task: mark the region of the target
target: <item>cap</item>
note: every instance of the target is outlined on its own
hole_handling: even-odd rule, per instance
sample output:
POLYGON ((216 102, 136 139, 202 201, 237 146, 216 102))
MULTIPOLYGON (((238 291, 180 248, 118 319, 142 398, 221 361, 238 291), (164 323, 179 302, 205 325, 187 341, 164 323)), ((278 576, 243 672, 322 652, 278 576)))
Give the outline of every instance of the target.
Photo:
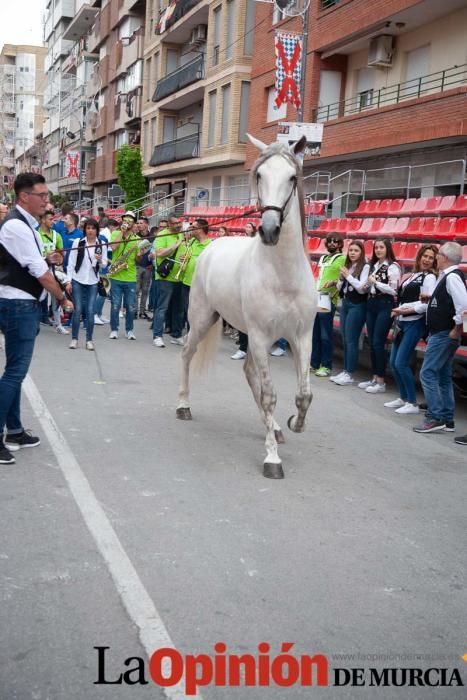
POLYGON ((129 217, 136 221, 137 218, 135 213, 132 211, 126 211, 123 215, 123 217, 121 218, 129 217))

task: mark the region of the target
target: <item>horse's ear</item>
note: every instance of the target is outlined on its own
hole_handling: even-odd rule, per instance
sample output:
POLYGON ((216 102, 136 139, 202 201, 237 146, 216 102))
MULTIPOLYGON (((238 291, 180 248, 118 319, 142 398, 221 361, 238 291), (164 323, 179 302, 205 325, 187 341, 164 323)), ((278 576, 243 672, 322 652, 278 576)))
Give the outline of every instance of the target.
POLYGON ((306 146, 307 140, 305 135, 302 135, 302 136, 299 141, 296 142, 291 149, 294 154, 296 155, 303 152, 306 146))
POLYGON ((251 143, 261 152, 265 150, 267 148, 267 144, 265 144, 248 133, 246 134, 251 143))

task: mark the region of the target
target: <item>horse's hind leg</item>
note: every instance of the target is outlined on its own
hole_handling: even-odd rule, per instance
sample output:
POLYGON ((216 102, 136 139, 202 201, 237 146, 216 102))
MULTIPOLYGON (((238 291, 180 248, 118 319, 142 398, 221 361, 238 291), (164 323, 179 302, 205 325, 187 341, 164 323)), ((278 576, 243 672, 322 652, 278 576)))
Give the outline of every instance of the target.
POLYGON ((287 423, 288 427, 294 432, 300 433, 304 431, 306 415, 313 397, 311 389, 309 370, 309 361, 311 350, 311 336, 308 334, 301 337, 298 341, 291 344, 296 367, 298 388, 295 400, 296 406, 298 410, 298 415, 290 417, 287 423))
POLYGON ((219 318, 218 314, 211 309, 202 307, 197 309, 196 312, 190 315, 190 330, 186 338, 185 344, 181 354, 182 364, 182 376, 180 385, 178 406, 176 412, 177 419, 185 420, 192 420, 189 402, 189 375, 191 362, 197 350, 199 344, 207 335, 209 331, 219 318))
MULTIPOLYGON (((261 386, 259 378, 251 353, 248 352, 243 368, 248 383, 252 391, 254 398, 259 410, 262 421, 266 426, 266 418, 261 403, 261 386)), ((273 417, 275 438, 278 444, 283 444, 285 441, 281 428, 273 417)))

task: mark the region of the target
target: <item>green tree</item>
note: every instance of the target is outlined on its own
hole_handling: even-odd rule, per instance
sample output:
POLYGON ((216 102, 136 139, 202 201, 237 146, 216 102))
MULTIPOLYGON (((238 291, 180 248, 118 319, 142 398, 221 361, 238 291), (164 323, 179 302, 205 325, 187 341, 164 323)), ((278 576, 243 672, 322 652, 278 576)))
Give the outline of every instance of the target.
POLYGON ((118 178, 118 183, 125 193, 125 206, 127 209, 140 208, 146 191, 145 179, 142 174, 142 162, 140 148, 137 146, 130 146, 125 144, 118 149, 116 160, 116 171, 118 178))

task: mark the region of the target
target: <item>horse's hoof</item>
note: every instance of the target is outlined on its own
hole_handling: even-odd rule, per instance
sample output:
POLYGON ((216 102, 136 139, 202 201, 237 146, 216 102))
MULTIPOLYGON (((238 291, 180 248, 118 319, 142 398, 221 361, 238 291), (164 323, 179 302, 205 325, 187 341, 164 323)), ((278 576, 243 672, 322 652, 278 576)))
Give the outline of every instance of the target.
POLYGON ((292 416, 288 419, 287 424, 288 428, 292 431, 296 433, 299 433, 304 432, 304 424, 299 428, 297 428, 297 420, 295 416, 292 416))
POLYGON ((275 430, 274 433, 277 444, 283 444, 285 443, 285 439, 283 434, 281 430, 275 430))
POLYGON ((192 416, 190 408, 186 408, 177 408, 176 411, 176 417, 181 420, 192 420, 192 416))
POLYGON ((281 463, 271 463, 265 462, 264 464, 263 473, 264 477, 272 479, 284 479, 284 474, 283 469, 281 463))

